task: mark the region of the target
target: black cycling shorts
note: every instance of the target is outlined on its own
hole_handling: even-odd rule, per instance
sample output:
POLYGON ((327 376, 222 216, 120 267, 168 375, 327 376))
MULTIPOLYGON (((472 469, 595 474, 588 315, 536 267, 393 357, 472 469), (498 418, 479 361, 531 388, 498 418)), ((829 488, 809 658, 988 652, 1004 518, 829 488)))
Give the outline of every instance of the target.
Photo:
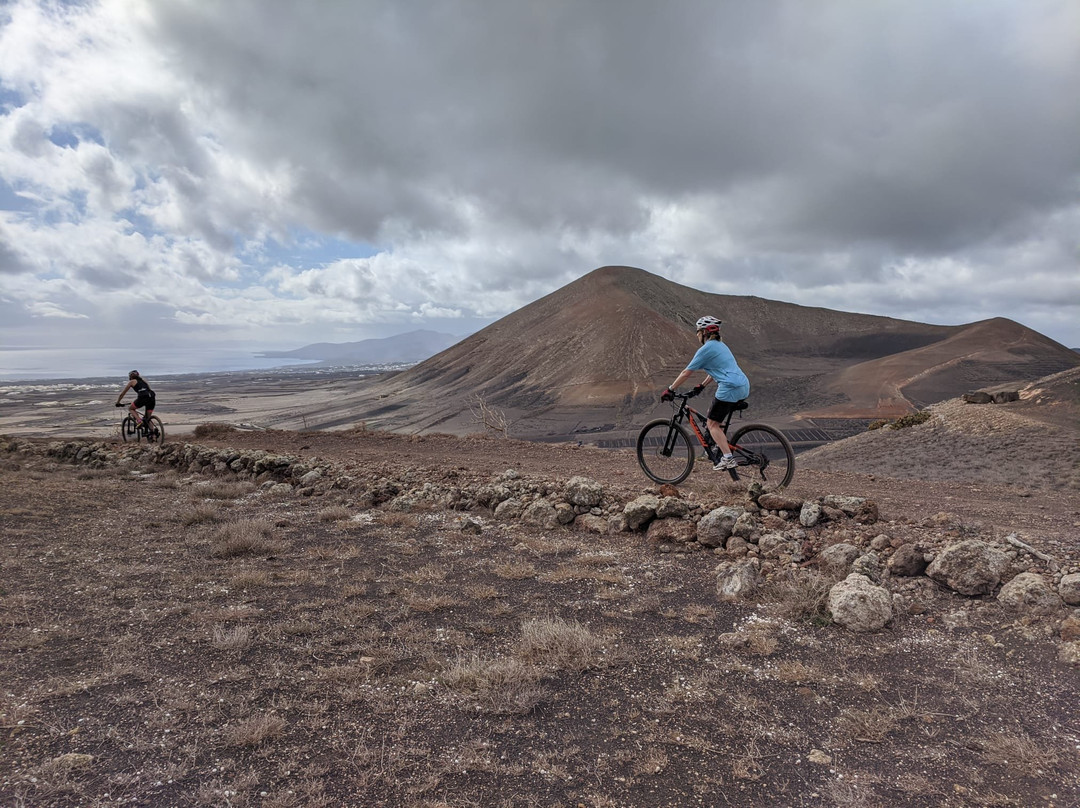
POLYGON ((708 413, 708 418, 713 421, 722 422, 727 418, 729 414, 735 410, 738 402, 724 401, 719 399, 715 399, 708 413))
POLYGON ((137 408, 145 407, 151 410, 155 408, 156 398, 154 394, 140 393, 134 402, 134 406, 137 408))

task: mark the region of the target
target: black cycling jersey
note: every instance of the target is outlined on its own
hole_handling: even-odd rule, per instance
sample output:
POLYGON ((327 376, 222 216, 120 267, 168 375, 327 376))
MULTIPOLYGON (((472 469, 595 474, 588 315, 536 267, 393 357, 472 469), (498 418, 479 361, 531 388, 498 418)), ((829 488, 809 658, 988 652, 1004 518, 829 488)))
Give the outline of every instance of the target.
POLYGON ((133 389, 138 396, 142 396, 144 393, 148 395, 154 395, 153 391, 145 380, 141 377, 137 377, 134 384, 133 389))

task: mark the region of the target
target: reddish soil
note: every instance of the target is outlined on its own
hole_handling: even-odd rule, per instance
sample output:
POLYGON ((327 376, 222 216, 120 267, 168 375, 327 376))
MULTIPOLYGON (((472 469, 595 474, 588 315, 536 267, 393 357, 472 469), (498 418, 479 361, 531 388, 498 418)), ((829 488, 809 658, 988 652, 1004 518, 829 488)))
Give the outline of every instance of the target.
MULTIPOLYGON (((882 631, 855 635, 822 619, 817 579, 773 574, 758 599, 734 604, 717 600, 715 567, 724 557, 704 552, 660 552, 639 533, 596 534, 493 520, 492 513, 362 507, 347 491, 281 493, 248 481, 175 472, 138 453, 123 463, 90 468, 0 448, 0 804, 16 806, 417 806, 837 806, 889 808, 1075 806, 1080 788, 1080 678, 1060 655, 1064 640, 1080 636, 1080 620, 1067 607, 1039 616, 1006 611, 993 597, 963 598, 922 577, 899 582, 895 591, 907 604, 882 631)), ((1068 570, 1076 569, 1080 499, 1067 473, 1072 455, 1050 456, 1059 433, 1032 430, 1035 464, 989 469, 975 461, 1028 423, 1002 414, 995 429, 951 431, 975 410, 960 410, 918 427, 874 434, 799 459, 791 494, 869 496, 881 506, 879 523, 842 525, 827 536, 865 546, 880 535, 935 546, 960 538, 1000 539, 1013 532, 1068 570), (1047 462, 1064 470, 1046 485, 1047 462)), ((413 480, 490 481, 511 468, 543 490, 576 475, 591 476, 622 497, 653 490, 630 453, 484 437, 402 436, 365 432, 221 431, 199 443, 321 458, 342 468, 413 480)), ((745 501, 740 489, 702 465, 681 492, 702 505, 745 501)))

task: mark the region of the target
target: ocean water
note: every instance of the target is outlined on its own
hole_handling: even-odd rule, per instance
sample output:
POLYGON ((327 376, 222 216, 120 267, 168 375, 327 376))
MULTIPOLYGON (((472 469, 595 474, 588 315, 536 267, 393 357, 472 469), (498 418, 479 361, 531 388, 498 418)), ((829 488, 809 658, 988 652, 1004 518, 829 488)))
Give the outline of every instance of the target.
POLYGON ((109 377, 124 379, 132 368, 137 369, 149 378, 169 375, 267 369, 282 367, 302 367, 313 363, 308 361, 258 357, 255 351, 221 350, 173 350, 154 348, 144 351, 133 348, 75 348, 60 349, 0 349, 0 383, 52 379, 79 379, 109 377))

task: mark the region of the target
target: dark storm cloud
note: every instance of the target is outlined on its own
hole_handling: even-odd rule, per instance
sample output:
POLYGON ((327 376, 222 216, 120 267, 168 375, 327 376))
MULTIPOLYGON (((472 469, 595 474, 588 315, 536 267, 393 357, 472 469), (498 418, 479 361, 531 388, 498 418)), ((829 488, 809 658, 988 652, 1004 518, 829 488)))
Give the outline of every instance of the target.
POLYGON ((771 193, 756 196, 758 207, 734 223, 751 243, 788 249, 869 240, 914 253, 957 249, 1024 222, 1032 213, 1077 203, 1080 109, 1072 63, 1049 65, 1018 49, 1012 4, 988 4, 973 15, 955 3, 934 4, 935 14, 913 3, 710 3, 361 3, 320 7, 319 14, 298 14, 293 3, 170 4, 160 8, 163 36, 238 115, 263 123, 248 134, 267 152, 290 153, 295 143, 318 144, 306 154, 305 187, 319 217, 371 239, 386 219, 400 218, 424 229, 460 229, 455 200, 466 197, 523 224, 629 231, 641 226, 640 196, 738 193, 744 184, 771 183, 771 193))

